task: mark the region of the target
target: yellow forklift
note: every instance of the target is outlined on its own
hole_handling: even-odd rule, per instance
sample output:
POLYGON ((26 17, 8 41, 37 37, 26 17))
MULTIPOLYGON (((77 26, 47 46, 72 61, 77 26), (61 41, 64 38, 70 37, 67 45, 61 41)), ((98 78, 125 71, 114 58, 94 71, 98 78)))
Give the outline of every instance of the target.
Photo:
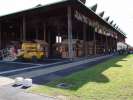
POLYGON ((23 42, 21 46, 21 48, 19 52, 17 58, 18 56, 18 59, 30 60, 36 62, 34 61, 41 60, 42 60, 46 57, 48 57, 48 45, 45 41, 45 44, 43 41, 43 44, 39 42, 23 42))

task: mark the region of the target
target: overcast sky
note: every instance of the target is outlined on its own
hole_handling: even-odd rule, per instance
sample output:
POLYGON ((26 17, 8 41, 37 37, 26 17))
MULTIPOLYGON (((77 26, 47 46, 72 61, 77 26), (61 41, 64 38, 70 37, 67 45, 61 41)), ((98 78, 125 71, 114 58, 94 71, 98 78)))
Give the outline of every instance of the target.
MULTIPOLYGON (((95 4, 96 2, 98 5, 97 13, 98 13, 104 10, 105 12, 105 13, 104 17, 109 16, 111 17, 109 21, 114 20, 114 21, 127 35, 127 43, 133 46, 133 29, 132 31, 133 27, 133 8, 132 3, 133 5, 133 0, 85 0, 87 1, 86 6, 90 7, 91 6, 95 4)), ((38 4, 44 4, 60 1, 62 0, 1 0, 0 3, 0 15, 2 15, 14 12, 25 9, 33 7, 37 5, 38 4)))

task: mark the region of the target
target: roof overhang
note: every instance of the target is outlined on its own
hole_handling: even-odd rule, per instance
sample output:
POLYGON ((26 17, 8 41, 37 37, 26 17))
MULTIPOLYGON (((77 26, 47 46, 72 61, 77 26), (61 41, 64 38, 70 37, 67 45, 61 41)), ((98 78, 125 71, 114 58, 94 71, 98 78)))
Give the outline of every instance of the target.
POLYGON ((122 34, 126 39, 126 35, 118 30, 114 27, 108 23, 108 22, 103 19, 92 10, 86 6, 85 6, 84 2, 83 4, 80 0, 65 0, 61 1, 45 5, 32 8, 28 9, 13 13, 1 16, 0 15, 0 20, 1 20, 11 17, 22 15, 28 14, 28 13, 40 11, 40 10, 47 11, 50 9, 62 6, 66 6, 64 5, 69 6, 70 5, 71 6, 76 4, 83 8, 84 9, 89 13, 90 13, 97 18, 97 20, 106 25, 110 28, 116 32, 122 34))

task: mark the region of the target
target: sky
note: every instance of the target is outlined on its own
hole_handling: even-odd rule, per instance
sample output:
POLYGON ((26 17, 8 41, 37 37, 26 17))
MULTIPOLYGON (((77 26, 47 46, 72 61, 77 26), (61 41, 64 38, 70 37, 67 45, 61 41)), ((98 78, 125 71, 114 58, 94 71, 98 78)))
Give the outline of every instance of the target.
MULTIPOLYGON (((86 0, 86 6, 90 7, 91 6, 97 3, 98 5, 98 7, 96 13, 100 13, 99 12, 105 11, 105 13, 104 17, 110 16, 110 20, 108 21, 114 20, 114 25, 115 23, 120 26, 118 27, 121 28, 127 35, 127 37, 126 42, 132 46, 133 46, 133 29, 132 31, 133 27, 133 8, 132 3, 133 5, 133 0, 86 0)), ((60 1, 62 0, 1 0, 0 3, 0 16, 3 15, 11 13, 22 10, 34 7, 39 4, 45 5, 46 4, 55 2, 60 1)))

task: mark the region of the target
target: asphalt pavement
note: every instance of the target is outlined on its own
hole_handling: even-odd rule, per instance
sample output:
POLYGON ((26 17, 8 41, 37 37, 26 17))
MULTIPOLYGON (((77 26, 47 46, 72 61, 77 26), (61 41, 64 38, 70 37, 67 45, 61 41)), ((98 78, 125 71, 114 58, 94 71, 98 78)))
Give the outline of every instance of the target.
MULTIPOLYGON (((93 67, 91 66, 102 62, 115 56, 113 55, 103 55, 105 56, 101 56, 82 59, 71 61, 64 60, 59 62, 59 61, 48 64, 40 64, 28 63, 10 62, 0 62, 0 75, 3 77, 8 77, 9 79, 13 79, 17 77, 31 78, 33 79, 33 83, 38 85, 45 84, 51 81, 62 78, 63 77, 71 74, 75 72, 77 72, 81 70, 86 69, 90 67, 93 67), (20 70, 23 69, 25 70, 20 70)), ((9 83, 11 84, 7 84, 0 86, 0 100, 57 100, 56 98, 44 96, 39 95, 35 94, 28 93, 20 87, 12 87, 13 82, 12 80, 12 84, 10 81, 9 83)))
POLYGON ((29 64, 21 63, 19 64, 20 65, 13 63, 10 62, 8 66, 3 67, 3 66, 1 67, 0 65, 0 69, 3 70, 7 70, 5 71, 0 71, 0 75, 6 77, 8 77, 14 79, 17 77, 32 78, 34 83, 37 84, 44 84, 49 82, 63 77, 71 74, 78 71, 91 67, 91 66, 106 60, 112 57, 114 55, 108 55, 104 56, 100 56, 95 58, 83 59, 71 61, 67 61, 65 60, 60 62, 56 62, 49 64, 29 64), (9 65, 9 70, 8 68, 9 65), (12 69, 13 68, 15 69, 12 69))

